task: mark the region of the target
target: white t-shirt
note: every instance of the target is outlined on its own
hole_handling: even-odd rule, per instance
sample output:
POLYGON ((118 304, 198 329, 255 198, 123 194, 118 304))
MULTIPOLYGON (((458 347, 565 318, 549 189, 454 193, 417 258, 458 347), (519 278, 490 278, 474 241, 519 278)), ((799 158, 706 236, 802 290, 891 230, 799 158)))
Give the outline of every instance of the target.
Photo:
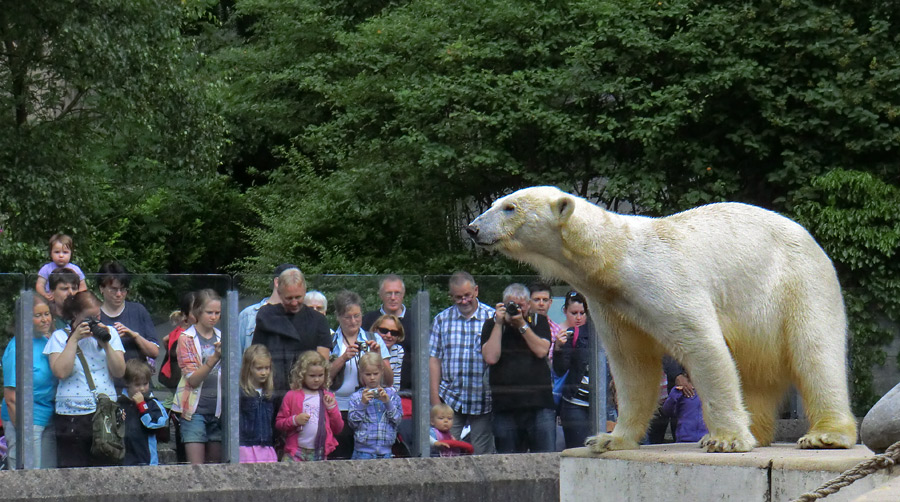
MULTIPOLYGON (((84 415, 94 412, 96 408, 96 401, 88 386, 81 360, 76 355, 70 377, 60 380, 57 388, 55 409, 57 414, 64 415, 84 415)), ((112 379, 108 369, 106 358, 106 352, 100 348, 95 338, 89 336, 77 342, 88 363, 97 394, 102 393, 113 399, 117 397, 112 379)), ((55 330, 51 336, 43 352, 46 355, 63 352, 69 336, 65 330, 55 330)), ((120 337, 114 328, 109 327, 111 338, 109 344, 113 350, 125 353, 120 337)))
POLYGON ((319 416, 321 412, 321 404, 318 391, 310 395, 304 391, 303 413, 310 414, 309 422, 300 428, 297 441, 300 448, 311 449, 315 449, 315 441, 318 430, 319 416))

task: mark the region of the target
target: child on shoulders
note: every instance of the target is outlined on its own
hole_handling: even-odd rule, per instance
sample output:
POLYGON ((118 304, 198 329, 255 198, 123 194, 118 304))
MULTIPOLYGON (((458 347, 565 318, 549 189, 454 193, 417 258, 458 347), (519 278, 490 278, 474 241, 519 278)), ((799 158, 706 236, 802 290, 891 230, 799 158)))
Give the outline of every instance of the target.
POLYGON ((292 367, 290 374, 291 390, 285 395, 275 421, 275 427, 286 433, 283 462, 315 461, 327 459, 327 455, 334 451, 338 443, 335 437, 335 431, 340 432, 344 425, 334 394, 327 390, 330 385, 330 365, 325 357, 315 351, 307 351, 302 353, 292 367))
POLYGON ((359 360, 359 372, 363 387, 353 393, 350 397, 348 409, 348 422, 354 430, 354 451, 351 459, 392 458, 391 451, 397 437, 397 429, 402 417, 401 399, 393 387, 381 387, 384 369, 384 362, 379 352, 366 352, 359 360))
POLYGON ((39 271, 37 280, 35 286, 35 290, 46 298, 52 302, 51 289, 48 283, 50 274, 57 269, 67 268, 78 274, 79 278, 78 290, 73 292, 88 290, 85 281, 85 276, 81 269, 70 261, 74 250, 74 245, 71 236, 59 233, 52 236, 49 240, 49 254, 51 261, 43 265, 39 271))
POLYGON ((126 362, 124 379, 126 386, 117 400, 124 413, 125 419, 125 454, 122 464, 126 466, 141 465, 158 465, 157 432, 161 429, 168 427, 168 415, 164 407, 152 394, 150 390, 150 382, 153 369, 142 359, 132 359, 126 362))

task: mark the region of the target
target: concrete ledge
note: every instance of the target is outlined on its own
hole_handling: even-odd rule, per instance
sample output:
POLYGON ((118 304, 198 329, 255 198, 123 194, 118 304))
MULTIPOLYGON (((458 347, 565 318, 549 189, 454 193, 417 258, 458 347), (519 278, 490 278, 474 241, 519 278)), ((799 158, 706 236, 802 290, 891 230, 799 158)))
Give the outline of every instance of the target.
POLYGON ((4 501, 49 500, 99 502, 128 500, 132 502, 253 501, 293 500, 297 501, 356 500, 396 502, 425 500, 442 502, 484 500, 553 501, 559 498, 559 458, 557 454, 476 456, 451 458, 399 459, 371 461, 333 461, 290 464, 264 464, 138 467, 119 467, 0 472, 4 501))
MULTIPOLYGON (((566 450, 561 454, 560 467, 561 498, 563 502, 589 499, 603 501, 657 501, 661 500, 678 501, 719 500, 774 502, 792 499, 819 486, 874 454, 862 445, 849 450, 799 450, 792 444, 777 444, 747 453, 721 454, 706 453, 694 444, 646 445, 637 450, 610 452, 600 455, 592 454, 585 448, 566 450)), ((852 500, 900 475, 900 470, 894 469, 875 473, 828 497, 829 502, 852 500)), ((893 500, 900 500, 895 493, 893 500)))

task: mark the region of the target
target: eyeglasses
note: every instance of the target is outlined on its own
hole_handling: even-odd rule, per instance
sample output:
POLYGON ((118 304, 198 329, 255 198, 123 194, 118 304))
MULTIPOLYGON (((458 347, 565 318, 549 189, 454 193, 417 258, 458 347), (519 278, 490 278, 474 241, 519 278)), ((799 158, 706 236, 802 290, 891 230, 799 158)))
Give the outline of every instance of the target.
POLYGON ((115 287, 107 286, 105 289, 113 293, 127 293, 129 288, 125 287, 121 287, 117 288, 115 287))
POLYGON ((454 302, 458 303, 471 301, 474 297, 473 293, 469 293, 459 296, 451 296, 454 302))
POLYGON ((340 316, 341 319, 349 321, 354 320, 361 320, 362 318, 362 314, 357 314, 349 315, 351 314, 346 314, 342 316, 340 316))
POLYGON ((389 334, 393 337, 399 337, 400 333, 400 330, 394 330, 388 329, 380 326, 375 329, 382 335, 386 335, 389 334))

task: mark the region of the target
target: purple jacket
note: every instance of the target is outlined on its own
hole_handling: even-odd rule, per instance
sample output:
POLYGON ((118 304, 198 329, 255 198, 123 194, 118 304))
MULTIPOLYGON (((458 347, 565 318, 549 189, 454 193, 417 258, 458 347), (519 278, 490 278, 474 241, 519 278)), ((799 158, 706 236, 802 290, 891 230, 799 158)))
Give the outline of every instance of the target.
POLYGON ((662 413, 667 416, 674 417, 677 421, 675 436, 675 442, 698 442, 704 435, 708 434, 708 430, 703 420, 701 401, 698 395, 695 393, 694 397, 690 398, 685 397, 681 390, 675 386, 671 391, 662 408, 662 413))

